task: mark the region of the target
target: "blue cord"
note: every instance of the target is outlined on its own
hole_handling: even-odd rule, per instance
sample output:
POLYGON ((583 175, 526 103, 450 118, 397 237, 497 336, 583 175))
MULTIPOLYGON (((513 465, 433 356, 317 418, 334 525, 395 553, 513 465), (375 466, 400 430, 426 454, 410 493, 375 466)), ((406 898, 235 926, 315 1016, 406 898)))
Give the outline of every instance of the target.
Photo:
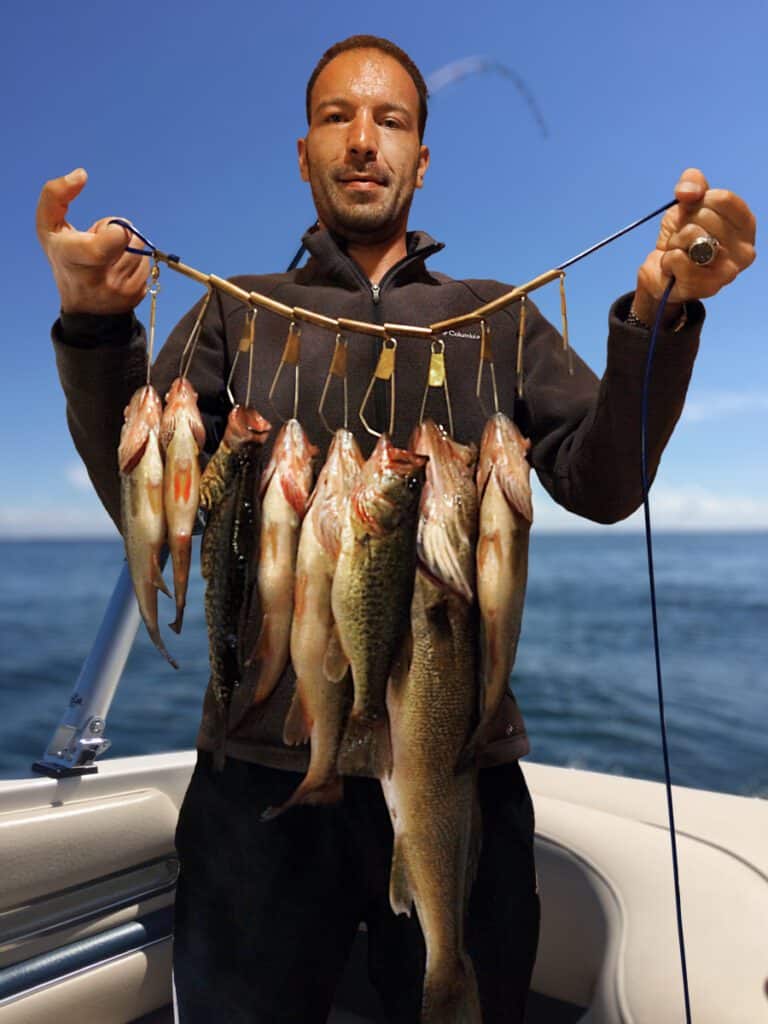
POLYGON ((671 290, 676 280, 672 278, 663 294, 650 338, 643 385, 641 415, 641 468, 650 593, 660 724, 665 775, 666 793, 672 855, 678 937, 685 1004, 685 1017, 687 1024, 691 1024, 691 1011, 684 937, 671 777, 665 717, 654 573, 649 501, 648 494, 649 490, 647 464, 648 402, 651 370, 658 332, 671 290))

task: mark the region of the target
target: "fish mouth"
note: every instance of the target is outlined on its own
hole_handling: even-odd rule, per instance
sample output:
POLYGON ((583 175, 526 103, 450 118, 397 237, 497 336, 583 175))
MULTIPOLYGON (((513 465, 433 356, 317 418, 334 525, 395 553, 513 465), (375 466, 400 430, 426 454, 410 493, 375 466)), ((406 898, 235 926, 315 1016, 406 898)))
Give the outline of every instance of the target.
POLYGON ((233 439, 241 443, 253 442, 264 443, 271 429, 271 424, 255 409, 237 405, 230 411, 228 423, 228 432, 231 428, 233 439))

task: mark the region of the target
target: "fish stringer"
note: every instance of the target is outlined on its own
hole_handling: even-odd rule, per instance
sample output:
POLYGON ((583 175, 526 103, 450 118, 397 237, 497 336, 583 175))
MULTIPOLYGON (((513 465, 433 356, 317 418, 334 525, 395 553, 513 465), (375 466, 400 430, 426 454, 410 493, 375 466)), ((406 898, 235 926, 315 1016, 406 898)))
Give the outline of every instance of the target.
POLYGON ((419 418, 419 424, 423 423, 428 394, 431 388, 442 388, 447 412, 449 436, 454 437, 453 419, 445 363, 445 342, 442 337, 431 341, 428 376, 421 403, 419 418))
POLYGON ((493 403, 493 413, 499 413, 499 403, 494 361, 491 340, 491 330, 484 319, 480 321, 480 355, 478 366, 476 389, 476 395, 484 415, 487 419, 491 415, 488 411, 482 395, 483 372, 486 365, 488 366, 492 389, 493 403))
POLYGON ((366 390, 358 415, 368 433, 376 437, 382 437, 381 432, 375 430, 368 422, 365 417, 365 410, 370 398, 376 380, 390 381, 390 412, 388 430, 389 437, 394 433, 395 413, 395 361, 397 345, 397 341, 394 337, 386 336, 383 342, 376 368, 366 390))
POLYGON ((209 285, 197 317, 180 357, 179 366, 179 376, 184 378, 188 377, 189 372, 191 365, 202 329, 202 324, 213 294, 213 286, 209 285))
POLYGON ((301 327, 297 325, 296 320, 291 320, 288 333, 280 362, 274 376, 268 395, 270 403, 277 416, 284 423, 291 418, 296 419, 298 414, 300 373, 299 369, 301 340, 301 327), (286 365, 294 366, 294 391, 293 410, 290 417, 283 417, 277 408, 273 400, 282 373, 286 365))
POLYGON ((335 432, 326 419, 324 409, 332 377, 340 378, 343 388, 343 429, 348 430, 348 390, 347 367, 348 343, 341 333, 337 333, 333 355, 323 388, 318 408, 318 413, 326 429, 333 435, 335 432))
POLYGON ((231 386, 236 366, 241 353, 248 353, 248 369, 245 402, 245 407, 250 407, 253 367, 253 354, 255 335, 255 326, 258 313, 258 308, 252 307, 246 319, 240 341, 231 366, 226 388, 228 396, 233 406, 237 405, 231 386))

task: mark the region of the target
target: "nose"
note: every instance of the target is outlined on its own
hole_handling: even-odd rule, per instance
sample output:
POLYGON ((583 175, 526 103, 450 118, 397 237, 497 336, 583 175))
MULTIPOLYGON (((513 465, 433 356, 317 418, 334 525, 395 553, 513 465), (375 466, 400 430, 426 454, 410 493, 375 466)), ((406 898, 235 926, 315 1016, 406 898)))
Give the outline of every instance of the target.
POLYGON ((350 121, 347 138, 347 148, 348 156, 366 162, 375 161, 378 151, 377 127, 371 112, 363 109, 357 111, 354 118, 350 121))

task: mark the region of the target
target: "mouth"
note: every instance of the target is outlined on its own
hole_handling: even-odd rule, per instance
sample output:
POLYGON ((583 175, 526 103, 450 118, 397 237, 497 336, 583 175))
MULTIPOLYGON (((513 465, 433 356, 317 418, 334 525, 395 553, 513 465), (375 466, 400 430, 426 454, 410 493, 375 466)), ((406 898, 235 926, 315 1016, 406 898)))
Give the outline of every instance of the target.
POLYGON ((386 186, 386 181, 382 175, 370 174, 344 174, 338 176, 337 181, 345 188, 354 191, 372 191, 386 186))

